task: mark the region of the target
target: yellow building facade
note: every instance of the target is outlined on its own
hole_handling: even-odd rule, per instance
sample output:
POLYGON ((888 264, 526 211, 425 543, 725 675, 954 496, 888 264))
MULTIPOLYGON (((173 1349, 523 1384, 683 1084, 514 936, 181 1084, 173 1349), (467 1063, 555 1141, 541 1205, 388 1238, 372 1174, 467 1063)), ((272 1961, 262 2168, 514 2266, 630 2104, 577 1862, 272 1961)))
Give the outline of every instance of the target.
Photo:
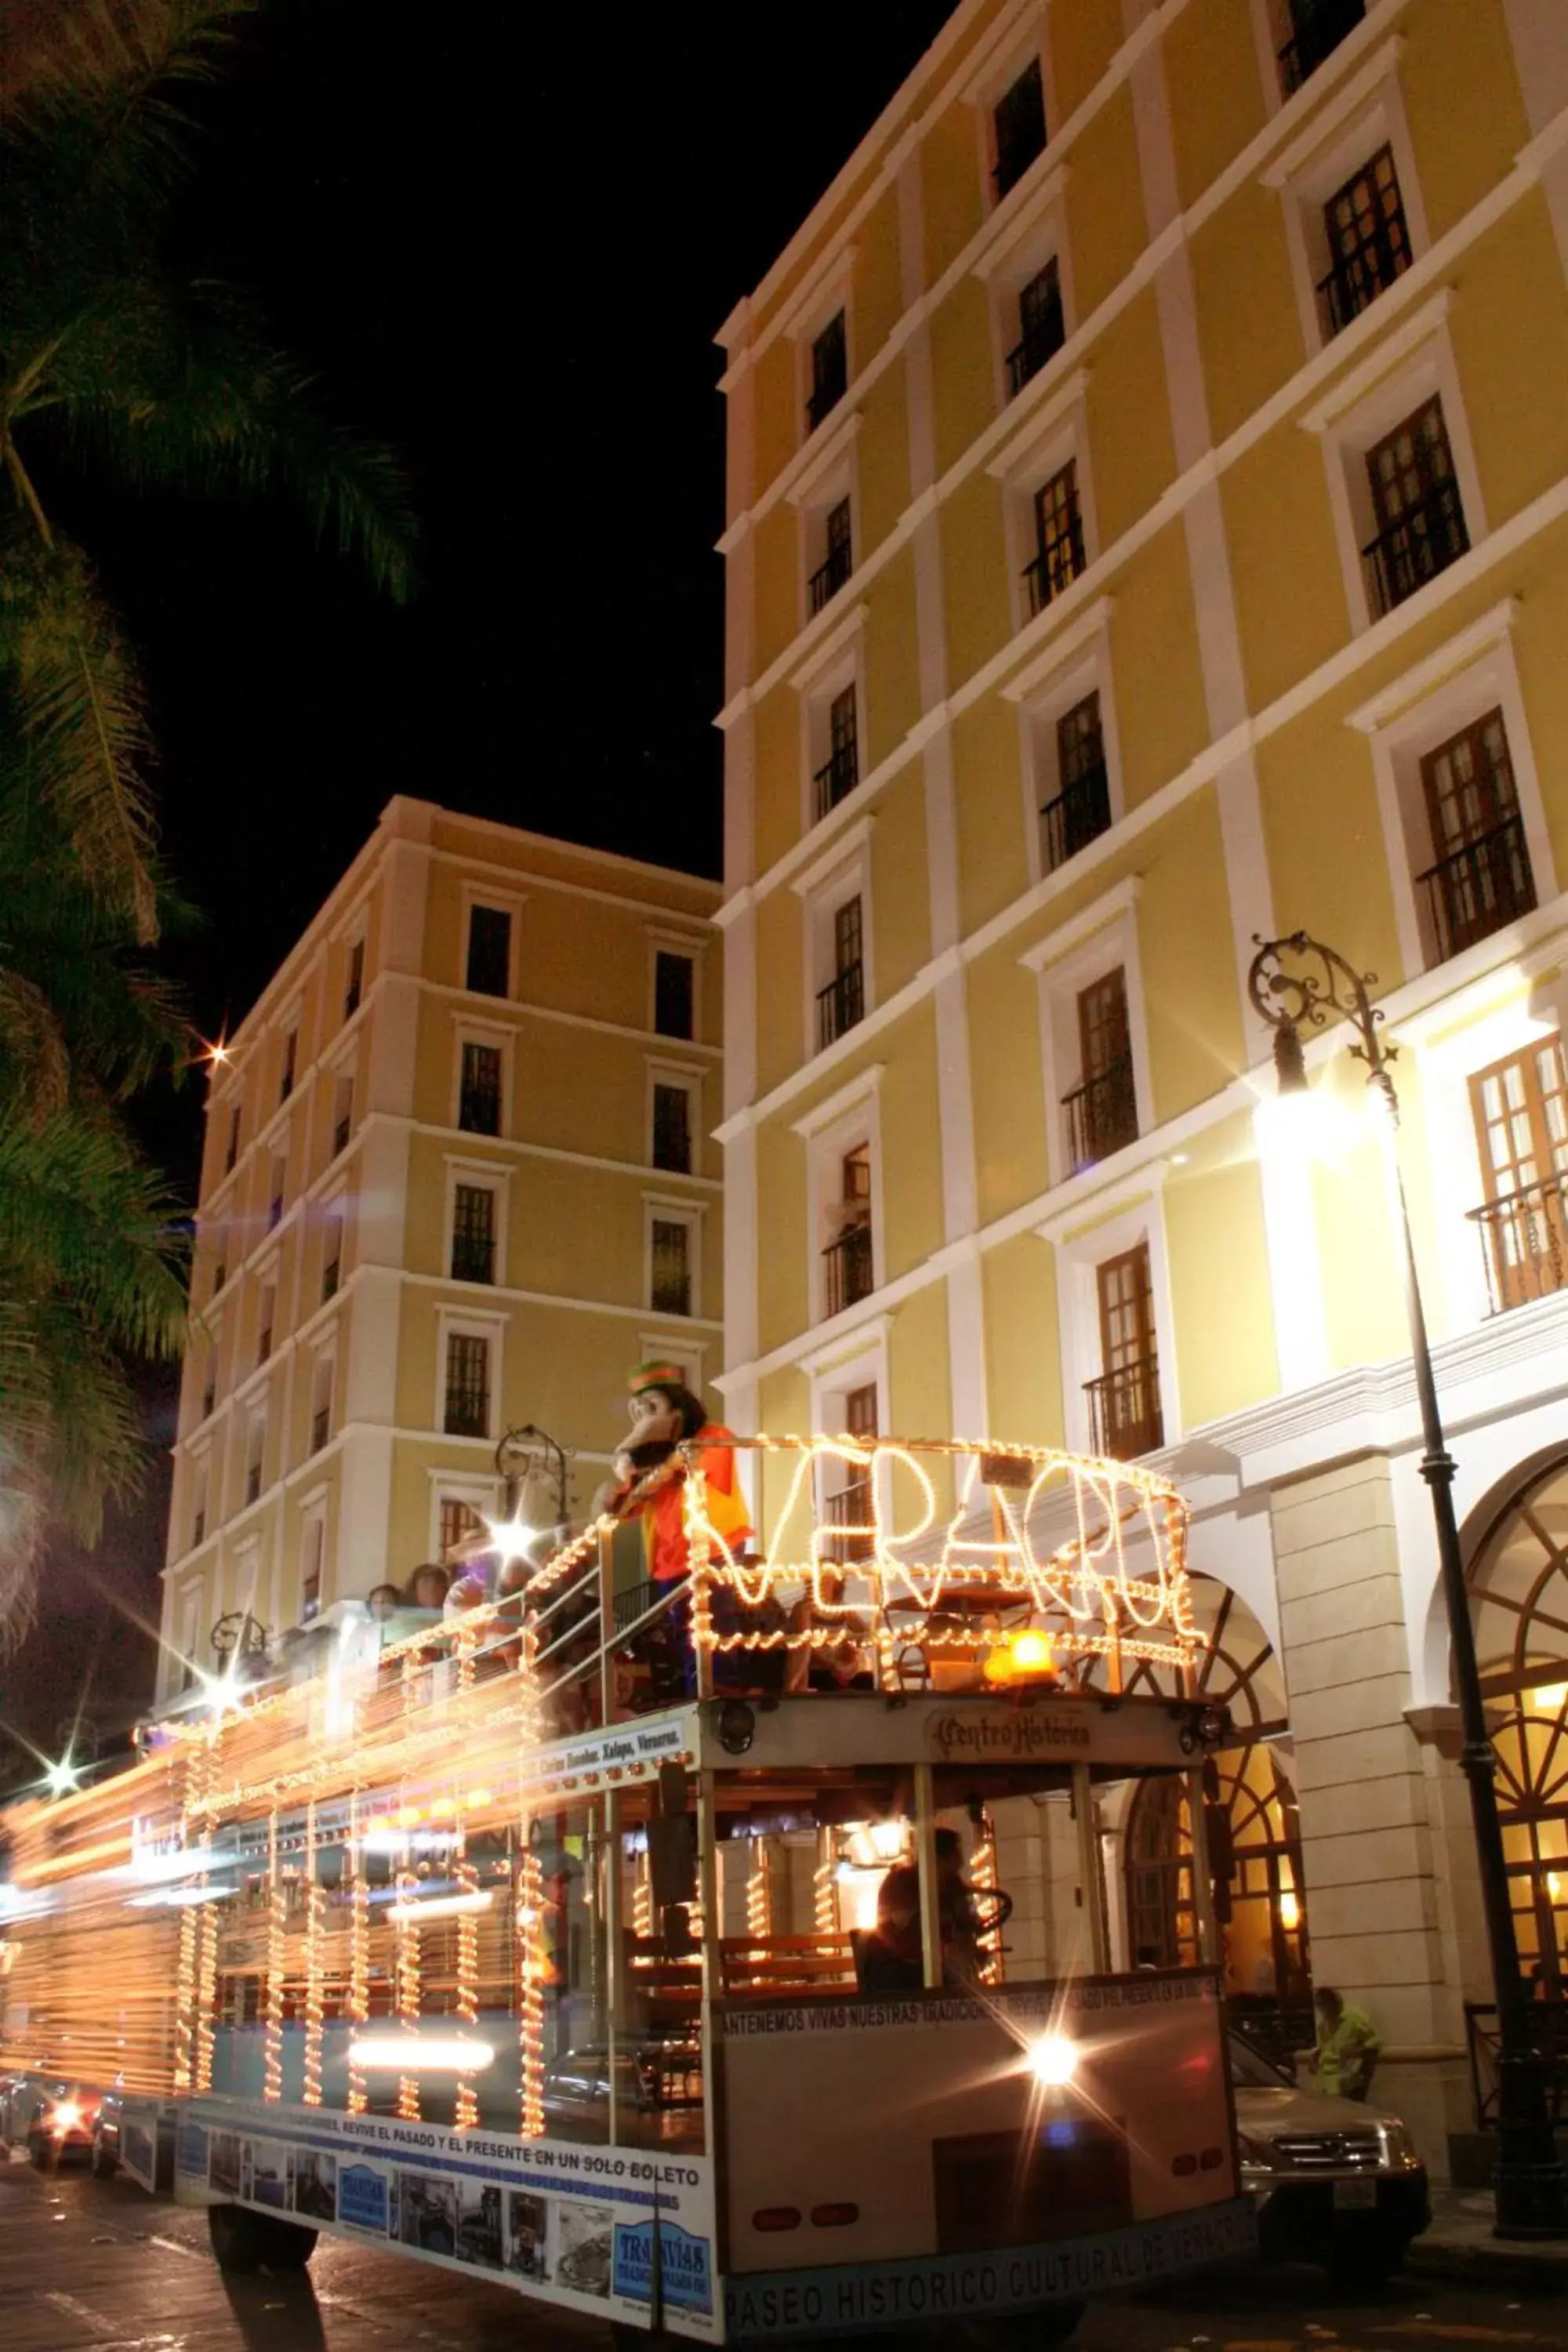
POLYGON ((534 1423, 573 1454, 571 1503, 582 1514, 626 1423, 626 1370, 655 1353, 680 1362, 700 1388, 720 1360, 722 1262, 720 1150, 709 1138, 720 1108, 721 971, 710 882, 398 799, 234 1036, 211 1073, 193 1277, 193 1329, 183 1379, 164 1592, 161 1696, 175 1696, 195 1668, 216 1671, 213 1628, 247 1615, 271 1636, 443 1556, 503 1500, 494 1450, 507 1430, 534 1423))
MULTIPOLYGON (((727 1414, 737 1426, 1009 1437, 1158 1459, 1188 1492, 1219 1694, 1244 1734, 1221 1765, 1236 1864, 1225 1893, 1232 1991, 1299 2011, 1313 1977, 1367 2000, 1389 2046, 1384 2078, 1436 2164, 1469 2114, 1463 2001, 1487 1990, 1385 1156, 1343 1028, 1310 1039, 1310 1132, 1277 1106, 1269 1034, 1247 991, 1256 940, 1305 928, 1368 972, 1398 1055, 1403 1157, 1498 1730, 1521 1951, 1560 1991, 1568 1964, 1568 1815, 1547 1761, 1568 1692, 1568 1071, 1563 1058, 1568 832, 1568 20, 1550 0, 965 0, 779 259, 727 323, 725 1089, 727 1414)), ((1190 1948, 1192 1894, 1183 1821, 1133 1810, 1101 1821, 1113 1939, 1121 1954, 1190 1948)))

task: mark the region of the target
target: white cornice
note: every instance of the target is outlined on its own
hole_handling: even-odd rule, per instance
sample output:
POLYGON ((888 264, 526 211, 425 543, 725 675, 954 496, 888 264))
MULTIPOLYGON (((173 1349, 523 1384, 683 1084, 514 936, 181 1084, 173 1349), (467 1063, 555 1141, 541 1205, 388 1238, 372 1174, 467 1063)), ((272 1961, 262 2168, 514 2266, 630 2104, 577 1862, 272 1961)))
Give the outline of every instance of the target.
POLYGON ((992 238, 973 261, 972 274, 987 282, 997 271, 1006 267, 1017 248, 1063 199, 1070 165, 1061 161, 1055 165, 1015 213, 994 231, 992 238))
POLYGON ((798 1120, 792 1122, 792 1132, 807 1141, 868 1098, 879 1093, 886 1066, 879 1063, 867 1066, 845 1086, 815 1105, 798 1120))
POLYGON ((1130 874, 1069 919, 1018 956, 1019 964, 1037 974, 1067 957, 1099 932, 1125 917, 1134 906, 1142 889, 1142 876, 1130 874))
POLYGON ((1053 638, 1042 654, 999 689, 1000 698, 1011 703, 1023 703, 1062 671, 1108 629, 1115 600, 1107 593, 1082 610, 1069 627, 1053 638))
POLYGON ((824 425, 806 445, 802 453, 803 461, 794 472, 784 495, 789 504, 798 508, 813 498, 824 481, 843 464, 861 430, 864 417, 858 408, 853 408, 834 425, 824 425))
POLYGON ((985 474, 1003 482, 1026 466, 1037 448, 1083 402, 1088 389, 1089 369, 1081 365, 1056 381, 1048 397, 1041 402, 995 448, 984 466, 985 474))
POLYGON ((1299 137, 1273 156, 1258 175, 1262 186, 1271 190, 1282 189, 1341 129, 1360 106, 1373 99, 1391 77, 1406 46, 1404 35, 1396 33, 1370 54, 1360 70, 1351 75, 1331 100, 1315 113, 1299 137))
POLYGON ((839 829, 808 866, 792 875, 789 885, 795 894, 804 898, 811 896, 844 865, 869 848, 875 812, 868 811, 853 823, 839 829))
POLYGON ((860 601, 847 611, 837 627, 812 645, 808 656, 787 674, 786 683, 797 690, 807 688, 820 672, 836 659, 854 638, 864 630, 869 613, 869 605, 860 601))
POLYGON ((1508 597, 1444 643, 1438 649, 1345 717, 1345 725, 1367 736, 1376 736, 1445 682, 1510 635, 1522 606, 1518 597, 1508 597))
POLYGON ((1406 316, 1398 326, 1375 344, 1360 364, 1341 376, 1317 403, 1297 420, 1301 430, 1318 437, 1325 434, 1399 364, 1438 333, 1447 321, 1454 289, 1445 285, 1426 302, 1406 316))

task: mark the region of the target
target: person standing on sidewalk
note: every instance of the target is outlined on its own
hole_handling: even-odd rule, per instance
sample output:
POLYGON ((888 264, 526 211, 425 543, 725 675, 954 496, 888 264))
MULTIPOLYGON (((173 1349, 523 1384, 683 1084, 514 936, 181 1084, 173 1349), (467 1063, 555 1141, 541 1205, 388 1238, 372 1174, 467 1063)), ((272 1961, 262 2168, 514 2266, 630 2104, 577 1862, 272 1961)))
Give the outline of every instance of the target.
POLYGON ((1382 2042, 1370 2015, 1331 1987, 1321 1987, 1315 1994, 1318 2024, 1311 2086, 1322 2094, 1365 2102, 1382 2042))

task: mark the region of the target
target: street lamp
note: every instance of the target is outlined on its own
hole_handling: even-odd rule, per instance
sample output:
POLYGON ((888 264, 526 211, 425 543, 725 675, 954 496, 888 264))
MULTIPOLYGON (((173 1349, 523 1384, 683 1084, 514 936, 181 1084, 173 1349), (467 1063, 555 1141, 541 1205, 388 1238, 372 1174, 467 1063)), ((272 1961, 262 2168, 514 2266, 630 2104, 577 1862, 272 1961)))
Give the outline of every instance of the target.
MULTIPOLYGON (((1487 1728, 1452 1490, 1455 1465, 1444 1438, 1397 1149, 1391 1152, 1400 1223, 1407 1312, 1424 1443, 1420 1469, 1431 1496, 1463 1738, 1461 1759, 1468 1787, 1500 2032, 1499 2126, 1495 2235, 1516 2240, 1558 2235, 1564 2225, 1563 2178, 1549 2118, 1545 2067, 1532 2033, 1531 2010, 1521 1973, 1495 1787, 1495 1759, 1487 1728)), ((1358 1035, 1352 1050, 1367 1066, 1367 1079, 1395 1135, 1399 1106, 1389 1066, 1398 1051, 1379 1034, 1384 1017, 1367 995, 1376 975, 1361 975, 1337 952, 1300 931, 1279 940, 1260 940, 1248 974, 1248 994, 1258 1013, 1271 1028, 1280 1096, 1301 1095, 1308 1087, 1301 1030, 1324 1027, 1331 1013, 1347 1017, 1358 1035)))

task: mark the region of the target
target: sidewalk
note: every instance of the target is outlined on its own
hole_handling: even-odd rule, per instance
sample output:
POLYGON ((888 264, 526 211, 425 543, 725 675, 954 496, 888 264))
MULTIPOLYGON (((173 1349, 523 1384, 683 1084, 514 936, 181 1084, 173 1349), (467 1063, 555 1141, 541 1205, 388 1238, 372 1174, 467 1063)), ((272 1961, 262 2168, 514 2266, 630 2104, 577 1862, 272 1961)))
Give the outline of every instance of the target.
POLYGON ((1433 2221, 1427 2231, 1409 2246, 1405 2266, 1408 2273, 1542 2289, 1568 2284, 1568 2237, 1535 2242, 1503 2241, 1492 2235, 1494 2203, 1489 2192, 1438 2187, 1432 2189, 1433 2221))

